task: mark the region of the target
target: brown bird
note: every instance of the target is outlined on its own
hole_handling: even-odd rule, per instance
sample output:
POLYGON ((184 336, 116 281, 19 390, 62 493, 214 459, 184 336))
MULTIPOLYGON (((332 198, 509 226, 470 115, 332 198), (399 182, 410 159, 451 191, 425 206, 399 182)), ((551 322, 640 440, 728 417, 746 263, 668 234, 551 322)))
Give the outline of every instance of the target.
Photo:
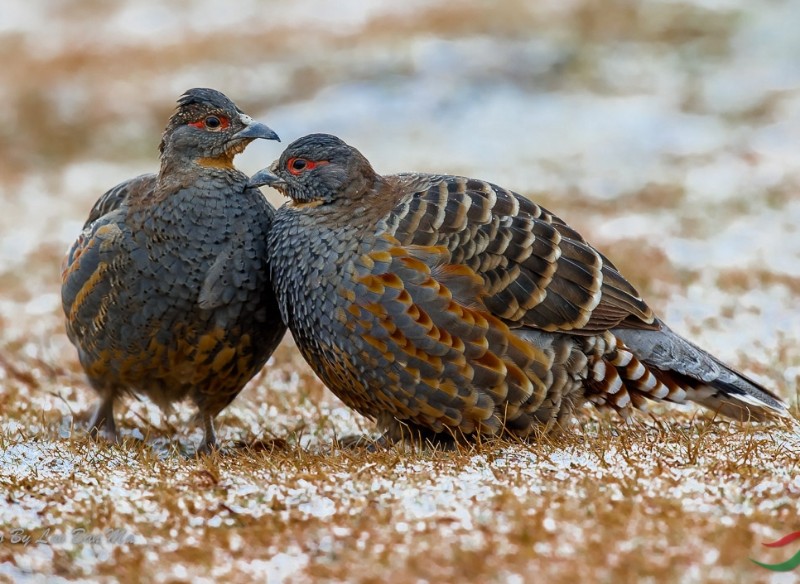
POLYGON ((377 422, 387 441, 406 437, 450 440, 477 434, 528 436, 537 430, 563 425, 577 406, 587 401, 613 408, 626 418, 648 400, 682 403, 691 400, 733 418, 758 420, 788 414, 780 398, 668 329, 609 261, 559 218, 522 196, 488 182, 459 176, 420 174, 378 175, 361 153, 335 136, 315 134, 294 141, 271 167, 254 175, 251 185, 270 185, 292 199, 277 211, 269 239, 271 273, 280 309, 303 355, 323 381, 344 403, 377 422))
POLYGON ((159 173, 139 176, 110 189, 95 204, 81 234, 68 253, 62 268, 62 299, 68 333, 91 384, 102 399, 90 424, 93 434, 102 429, 112 440, 117 438, 113 412, 115 402, 126 393, 144 394, 166 410, 174 403, 189 398, 197 405, 205 433, 201 451, 208 451, 216 445, 213 418, 232 401, 267 360, 285 332, 271 287, 267 265, 267 235, 275 212, 257 188, 247 186, 248 177, 233 166, 233 158, 256 138, 279 140, 275 132, 241 112, 231 100, 217 90, 198 88, 185 92, 168 123, 160 143, 161 163, 159 173))

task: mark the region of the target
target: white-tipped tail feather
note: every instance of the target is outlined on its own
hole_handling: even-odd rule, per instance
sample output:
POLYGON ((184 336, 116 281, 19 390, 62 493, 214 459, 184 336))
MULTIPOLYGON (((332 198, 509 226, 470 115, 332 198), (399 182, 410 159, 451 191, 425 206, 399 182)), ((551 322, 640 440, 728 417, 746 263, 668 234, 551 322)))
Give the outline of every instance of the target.
MULTIPOLYGON (((695 402, 729 417, 741 420, 764 420, 772 418, 789 416, 785 403, 776 395, 751 379, 727 366, 715 357, 675 333, 661 322, 661 330, 614 329, 612 333, 641 361, 648 366, 656 369, 656 375, 674 382, 686 392, 685 399, 695 402)), ((679 401, 671 395, 668 400, 679 401)))

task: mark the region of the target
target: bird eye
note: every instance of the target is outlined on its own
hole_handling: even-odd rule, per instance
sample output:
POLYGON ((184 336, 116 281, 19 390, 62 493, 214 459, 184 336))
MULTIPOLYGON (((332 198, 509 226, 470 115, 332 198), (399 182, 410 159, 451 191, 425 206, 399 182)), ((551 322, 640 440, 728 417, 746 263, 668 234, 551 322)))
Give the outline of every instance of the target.
POLYGON ((329 164, 329 161, 320 160, 316 161, 296 157, 292 157, 287 161, 286 166, 287 170, 292 174, 296 176, 306 171, 310 171, 316 168, 317 166, 329 164))
POLYGON ((199 120, 190 122, 188 125, 201 130, 220 131, 229 127, 230 121, 227 117, 216 115, 209 115, 199 120))

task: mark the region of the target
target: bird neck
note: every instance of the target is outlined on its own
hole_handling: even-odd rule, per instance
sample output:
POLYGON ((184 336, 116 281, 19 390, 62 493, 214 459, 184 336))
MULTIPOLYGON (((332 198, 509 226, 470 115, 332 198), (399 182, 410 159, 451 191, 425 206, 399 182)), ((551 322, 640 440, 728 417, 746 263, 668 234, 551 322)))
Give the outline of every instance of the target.
POLYGON ((160 166, 159 177, 164 177, 184 175, 196 176, 210 170, 216 170, 231 171, 235 170, 233 162, 233 155, 226 152, 219 156, 203 157, 196 156, 186 157, 170 156, 172 157, 162 157, 160 166))
POLYGON ((336 224, 347 225, 351 227, 371 227, 394 207, 395 201, 389 190, 389 186, 380 175, 375 174, 369 177, 366 176, 353 181, 345 190, 337 194, 337 198, 330 203, 320 205, 314 210, 314 214, 326 214, 331 221, 336 216, 336 224))
POLYGON ((220 189, 233 189, 237 192, 241 192, 245 187, 247 180, 247 176, 231 165, 200 164, 195 160, 171 160, 163 160, 153 190, 142 192, 141 196, 131 197, 130 203, 133 208, 147 208, 153 205, 170 200, 176 195, 183 192, 191 192, 193 197, 210 194, 215 198, 220 191, 208 187, 212 185, 220 189))

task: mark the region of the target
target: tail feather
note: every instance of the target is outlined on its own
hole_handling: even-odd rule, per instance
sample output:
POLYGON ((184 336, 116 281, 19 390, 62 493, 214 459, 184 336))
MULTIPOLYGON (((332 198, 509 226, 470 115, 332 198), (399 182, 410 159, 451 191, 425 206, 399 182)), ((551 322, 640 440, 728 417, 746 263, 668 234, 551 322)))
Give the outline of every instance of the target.
POLYGON ((778 417, 789 417, 786 405, 780 397, 751 379, 727 366, 718 359, 680 336, 661 322, 662 330, 613 329, 613 333, 637 358, 648 366, 655 368, 654 374, 667 386, 675 385, 686 390, 686 398, 734 419, 761 421, 778 417))

